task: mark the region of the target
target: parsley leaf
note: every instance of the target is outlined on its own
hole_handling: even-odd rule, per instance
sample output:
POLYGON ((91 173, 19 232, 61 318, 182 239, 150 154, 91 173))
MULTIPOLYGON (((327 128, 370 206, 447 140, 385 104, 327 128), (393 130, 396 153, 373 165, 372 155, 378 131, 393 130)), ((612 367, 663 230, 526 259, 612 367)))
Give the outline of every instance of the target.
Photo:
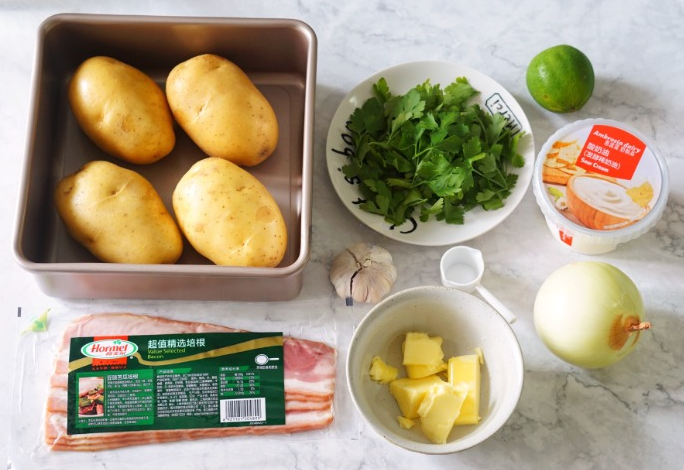
POLYGON ((519 168, 525 165, 524 157, 516 151, 522 133, 511 135, 506 119, 502 114, 491 115, 475 104, 468 105, 468 101, 478 93, 464 77, 459 77, 443 89, 427 81, 416 86, 403 95, 393 95, 385 79, 381 78, 372 86, 372 97, 353 111, 348 123, 355 150, 342 170, 346 177, 358 181, 363 201, 360 206, 363 210, 383 216, 388 223, 399 226, 418 211, 418 217, 423 223, 432 217, 450 224, 463 224, 468 210, 479 206, 488 211, 501 208, 517 181, 517 174, 510 172, 509 167, 519 168))

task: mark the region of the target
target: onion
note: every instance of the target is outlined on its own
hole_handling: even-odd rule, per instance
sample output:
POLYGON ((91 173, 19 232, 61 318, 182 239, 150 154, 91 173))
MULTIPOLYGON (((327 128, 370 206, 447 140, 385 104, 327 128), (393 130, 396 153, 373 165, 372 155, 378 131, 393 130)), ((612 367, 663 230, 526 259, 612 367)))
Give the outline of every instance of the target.
POLYGON ((642 297, 634 282, 622 271, 606 262, 582 261, 568 264, 555 271, 544 281, 537 294, 534 307, 534 320, 537 333, 549 350, 566 362, 584 368, 598 368, 607 366, 622 359, 634 350, 642 331, 651 327, 650 323, 644 321, 644 309, 642 297))

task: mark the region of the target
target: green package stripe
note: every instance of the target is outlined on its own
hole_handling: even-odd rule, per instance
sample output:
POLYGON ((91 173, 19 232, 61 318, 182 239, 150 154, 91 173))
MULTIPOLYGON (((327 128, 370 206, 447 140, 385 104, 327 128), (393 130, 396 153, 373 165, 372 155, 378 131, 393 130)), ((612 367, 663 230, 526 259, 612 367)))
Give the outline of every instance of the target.
MULTIPOLYGON (((283 336, 262 338, 250 340, 240 343, 192 355, 174 359, 155 361, 150 361, 142 358, 139 352, 134 353, 132 357, 136 357, 141 364, 151 366, 160 366, 195 361, 208 358, 219 357, 267 347, 283 345, 283 336)), ((69 362, 69 373, 92 364, 94 358, 88 357, 69 362)))

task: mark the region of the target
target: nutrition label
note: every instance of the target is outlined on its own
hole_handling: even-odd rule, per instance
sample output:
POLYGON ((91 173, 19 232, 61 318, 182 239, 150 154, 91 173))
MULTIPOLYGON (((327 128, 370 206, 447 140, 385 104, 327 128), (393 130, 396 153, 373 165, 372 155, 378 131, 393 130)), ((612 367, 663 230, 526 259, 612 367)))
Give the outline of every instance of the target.
POLYGON ((255 371, 252 371, 244 367, 226 367, 221 369, 221 397, 235 397, 254 396, 259 394, 261 390, 260 374, 255 371))
POLYGON ((194 373, 189 371, 177 372, 173 370, 164 370, 157 374, 156 385, 157 417, 209 416, 216 415, 218 411, 218 381, 216 376, 206 372, 194 373))
POLYGON ((109 338, 72 338, 68 390, 68 430, 70 434, 129 430, 198 428, 205 427, 276 425, 285 423, 284 392, 283 338, 281 333, 214 333, 200 335, 175 335, 109 338))

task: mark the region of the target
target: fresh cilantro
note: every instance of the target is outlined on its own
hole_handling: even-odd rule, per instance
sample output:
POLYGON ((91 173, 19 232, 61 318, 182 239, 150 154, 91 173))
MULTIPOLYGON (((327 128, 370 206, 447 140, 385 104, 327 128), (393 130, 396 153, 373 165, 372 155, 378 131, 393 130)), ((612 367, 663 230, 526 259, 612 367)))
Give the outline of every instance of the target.
POLYGON ((472 87, 465 77, 460 77, 443 89, 426 81, 400 96, 392 95, 385 79, 381 78, 372 87, 373 96, 353 111, 348 124, 356 150, 342 170, 346 177, 358 180, 363 201, 360 206, 363 210, 383 216, 388 223, 399 226, 418 211, 418 219, 424 222, 432 217, 450 224, 463 224, 466 211, 479 206, 486 210, 495 210, 501 208, 517 181, 517 175, 510 171, 511 167, 522 167, 525 163, 523 156, 516 151, 522 132, 512 136, 502 114, 491 115, 475 104, 466 103, 479 92, 472 87))

